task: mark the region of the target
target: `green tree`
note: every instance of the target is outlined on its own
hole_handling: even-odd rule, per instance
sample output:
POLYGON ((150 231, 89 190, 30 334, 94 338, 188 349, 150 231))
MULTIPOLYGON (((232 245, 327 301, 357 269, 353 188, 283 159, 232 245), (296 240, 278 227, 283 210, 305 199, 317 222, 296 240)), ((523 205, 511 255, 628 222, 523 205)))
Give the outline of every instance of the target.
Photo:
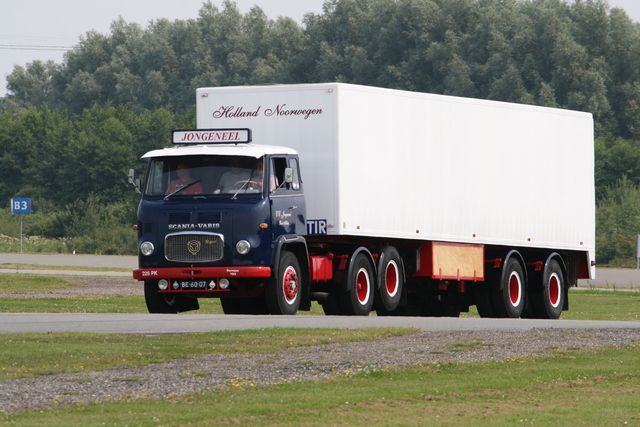
POLYGON ((596 216, 597 224, 596 250, 598 254, 599 264, 609 264, 615 266, 628 266, 633 263, 635 257, 636 241, 636 235, 640 233, 640 190, 637 185, 628 180, 624 177, 607 188, 603 197, 598 203, 596 216))
POLYGON ((42 107, 53 102, 54 90, 54 79, 61 71, 61 66, 50 60, 45 62, 38 60, 24 66, 16 65, 13 71, 7 78, 7 90, 12 94, 13 102, 23 106, 29 106, 42 107))

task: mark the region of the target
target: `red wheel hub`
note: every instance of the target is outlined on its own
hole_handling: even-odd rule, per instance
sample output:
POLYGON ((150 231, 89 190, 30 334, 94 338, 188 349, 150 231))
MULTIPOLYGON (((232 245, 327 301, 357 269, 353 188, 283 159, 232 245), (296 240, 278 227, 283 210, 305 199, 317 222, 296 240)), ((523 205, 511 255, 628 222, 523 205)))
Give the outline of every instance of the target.
POLYGON ((284 294, 286 301, 290 304, 294 302, 298 294, 299 287, 298 284, 298 277, 296 272, 293 267, 288 267, 285 272, 283 276, 283 288, 284 294))
POLYGON ((366 304, 369 298, 370 289, 369 282, 369 278, 365 270, 361 269, 358 273, 356 282, 357 298, 361 304, 366 304))

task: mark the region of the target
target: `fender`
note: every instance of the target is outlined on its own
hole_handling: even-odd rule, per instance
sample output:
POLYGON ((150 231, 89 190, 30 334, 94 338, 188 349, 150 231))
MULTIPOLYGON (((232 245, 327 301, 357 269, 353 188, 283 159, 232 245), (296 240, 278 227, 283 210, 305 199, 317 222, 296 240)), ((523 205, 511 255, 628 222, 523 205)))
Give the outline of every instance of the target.
MULTIPOLYGON (((373 276, 371 279, 375 282, 373 287, 375 290, 379 289, 379 286, 377 278, 377 267, 374 261, 371 252, 367 248, 363 247, 359 247, 353 252, 349 258, 349 264, 347 269, 348 273, 346 277, 352 277, 353 267, 353 260, 356 256, 362 252, 366 254, 367 258, 370 263, 372 267, 373 272, 373 276)), ((347 279, 344 290, 345 291, 351 291, 351 285, 347 279)))
POLYGON ((565 288, 566 286, 566 276, 567 272, 566 265, 562 256, 558 252, 554 252, 549 254, 544 263, 544 267, 540 270, 536 271, 532 266, 528 266, 527 271, 531 278, 529 285, 531 289, 538 290, 540 289, 542 277, 546 275, 550 261, 554 259, 557 260, 565 276, 565 288))
POLYGON ((523 270, 525 283, 529 285, 528 270, 523 257, 517 250, 513 249, 505 256, 500 273, 500 280, 498 282, 497 289, 502 291, 504 282, 501 277, 504 275, 504 266, 506 266, 510 258, 513 257, 518 259, 521 265, 523 270))
POLYGON ((295 235, 281 235, 276 239, 273 256, 273 261, 272 278, 278 277, 278 273, 280 258, 283 251, 290 251, 297 257, 301 270, 301 295, 300 310, 310 310, 311 304, 309 281, 309 261, 307 243, 303 236, 295 235))
POLYGON ((556 259, 560 265, 560 266, 563 271, 564 276, 565 274, 565 286, 566 284, 566 266, 564 260, 560 254, 556 252, 552 252, 548 257, 545 262, 543 273, 544 274, 546 275, 549 263, 551 260, 556 259))

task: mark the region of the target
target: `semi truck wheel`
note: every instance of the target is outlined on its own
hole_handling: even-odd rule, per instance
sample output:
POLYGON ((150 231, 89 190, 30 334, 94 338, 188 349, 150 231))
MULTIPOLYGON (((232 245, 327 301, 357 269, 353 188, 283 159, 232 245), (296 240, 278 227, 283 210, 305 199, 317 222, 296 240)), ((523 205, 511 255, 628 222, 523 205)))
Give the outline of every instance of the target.
POLYGON ((507 262, 503 270, 501 278, 501 289, 493 293, 493 306, 496 317, 513 318, 519 318, 522 314, 524 307, 526 291, 525 278, 522 266, 518 260, 512 257, 507 262))
POLYGON ((497 317, 493 308, 492 293, 486 289, 487 284, 481 283, 482 288, 477 288, 474 293, 475 300, 475 304, 479 315, 483 318, 493 318, 497 317))
POLYGON ((325 315, 341 315, 343 314, 341 309, 339 300, 337 294, 333 293, 330 293, 327 298, 327 299, 319 302, 322 308, 325 315))
POLYGON ((265 291, 267 304, 270 314, 283 315, 295 315, 300 305, 301 296, 300 283, 300 269, 298 260, 292 252, 283 252, 280 259, 277 277, 275 279, 268 282, 265 291))
POLYGON ((398 307, 401 297, 404 280, 401 267, 401 259, 399 253, 394 247, 389 246, 382 249, 380 260, 378 267, 378 281, 379 285, 376 304, 381 305, 388 311, 393 311, 398 307))
POLYGON ((340 303, 343 313, 347 315, 355 315, 368 316, 373 305, 374 283, 373 267, 364 253, 358 253, 353 260, 353 267, 348 275, 347 279, 350 285, 349 291, 341 293, 339 296, 340 303))
POLYGON ((548 265, 545 273, 542 278, 541 289, 531 293, 531 298, 534 310, 534 317, 544 319, 558 319, 561 315, 564 304, 565 292, 565 285, 563 273, 559 263, 555 260, 551 260, 548 265))
POLYGON ((220 301, 224 314, 248 314, 252 315, 261 314, 269 314, 264 298, 260 297, 248 298, 221 298, 220 301))
POLYGON ((173 294, 165 294, 158 292, 158 280, 144 280, 144 290, 145 300, 149 313, 178 313, 177 304, 177 295, 173 294))

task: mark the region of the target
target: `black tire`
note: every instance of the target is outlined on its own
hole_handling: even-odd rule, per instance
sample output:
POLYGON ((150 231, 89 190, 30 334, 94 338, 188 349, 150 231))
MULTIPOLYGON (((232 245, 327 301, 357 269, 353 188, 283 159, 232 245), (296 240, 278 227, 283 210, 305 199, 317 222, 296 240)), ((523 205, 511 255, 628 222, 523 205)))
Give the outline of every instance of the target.
POLYGON ((178 313, 178 295, 169 293, 160 293, 158 287, 158 280, 144 280, 144 290, 145 300, 149 313, 171 313, 173 314, 178 313))
POLYGON ((546 270, 542 277, 541 289, 531 293, 531 300, 535 317, 542 319, 558 319, 562 313, 566 293, 564 276, 561 268, 559 264, 556 260, 551 260, 547 266, 546 270))
POLYGON ((251 315, 262 314, 269 314, 264 298, 261 295, 260 297, 248 298, 221 298, 221 303, 224 314, 247 314, 251 315))
POLYGON ((220 300, 221 304, 224 314, 244 314, 242 307, 241 298, 221 298, 220 300))
POLYGON ((485 288, 490 285, 488 284, 484 283, 480 285, 485 286, 481 289, 476 289, 474 293, 475 299, 475 304, 479 315, 483 318, 493 318, 497 317, 495 311, 493 307, 492 298, 492 293, 485 288))
POLYGON ((404 279, 402 269, 402 262, 398 252, 394 247, 388 246, 382 249, 378 269, 378 282, 379 286, 376 295, 376 304, 379 308, 383 308, 390 312, 397 308, 401 299, 404 283, 404 279))
POLYGON ((522 315, 525 304, 526 290, 526 281, 523 268, 520 262, 516 259, 512 257, 507 262, 503 269, 501 277, 500 289, 493 292, 493 306, 496 317, 505 318, 518 318, 522 315))
POLYGON ((330 293, 326 299, 319 302, 321 306, 325 315, 343 315, 340 305, 338 297, 336 293, 330 293))
POLYGON ((295 315, 300 305, 301 297, 301 272, 298 260, 292 252, 283 252, 280 258, 277 278, 276 277, 268 282, 265 291, 267 306, 270 314, 281 315, 295 315))
POLYGON ((459 317, 462 310, 462 306, 460 302, 446 295, 443 295, 438 298, 431 298, 426 300, 424 311, 426 317, 459 317))
POLYGON ((373 305, 375 288, 373 268, 367 257, 364 253, 358 253, 352 261, 352 267, 347 278, 350 290, 338 295, 343 314, 350 315, 369 316, 373 305))
POLYGON ((424 312, 423 308, 417 305, 406 305, 402 306, 399 306, 394 310, 391 311, 387 310, 383 307, 376 310, 376 314, 379 316, 384 316, 407 317, 417 317, 424 316, 424 312))

